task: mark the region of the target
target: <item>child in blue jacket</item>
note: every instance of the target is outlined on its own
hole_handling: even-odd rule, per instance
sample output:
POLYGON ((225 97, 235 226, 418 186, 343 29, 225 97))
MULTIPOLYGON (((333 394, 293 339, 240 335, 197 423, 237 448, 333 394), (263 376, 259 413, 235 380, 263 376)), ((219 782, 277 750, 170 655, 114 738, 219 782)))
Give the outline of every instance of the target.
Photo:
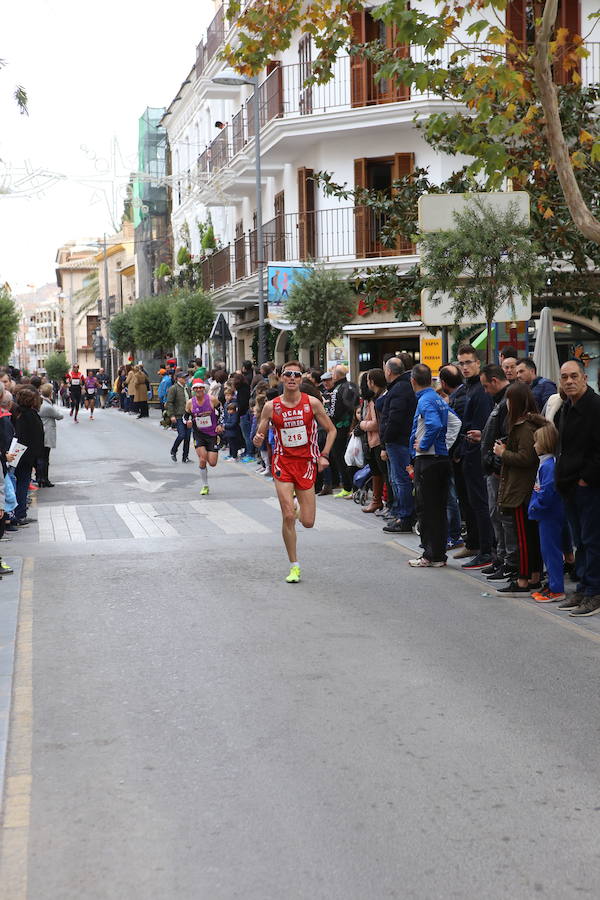
POLYGON ((234 398, 233 392, 227 389, 225 392, 225 399, 223 419, 224 433, 224 437, 228 445, 229 451, 229 459, 237 461, 239 451, 243 443, 242 433, 240 426, 240 418, 237 405, 234 398))
POLYGON ((555 487, 555 457, 558 441, 558 432, 553 423, 549 422, 534 433, 534 447, 540 459, 538 473, 528 510, 528 518, 538 522, 541 551, 542 558, 548 575, 548 587, 532 594, 533 599, 537 602, 557 602, 565 599, 564 584, 563 529, 565 520, 565 512, 563 502, 555 487))

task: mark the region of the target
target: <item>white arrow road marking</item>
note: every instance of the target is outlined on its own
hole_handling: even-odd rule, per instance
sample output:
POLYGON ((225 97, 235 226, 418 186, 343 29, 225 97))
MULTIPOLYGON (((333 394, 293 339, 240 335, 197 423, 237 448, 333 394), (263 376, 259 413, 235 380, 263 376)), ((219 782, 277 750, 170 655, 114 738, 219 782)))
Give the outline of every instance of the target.
POLYGON ((134 478, 136 483, 134 484, 128 483, 128 486, 133 486, 138 487, 147 492, 156 492, 167 482, 163 481, 157 482, 152 482, 145 478, 141 472, 137 471, 132 471, 131 474, 134 478))

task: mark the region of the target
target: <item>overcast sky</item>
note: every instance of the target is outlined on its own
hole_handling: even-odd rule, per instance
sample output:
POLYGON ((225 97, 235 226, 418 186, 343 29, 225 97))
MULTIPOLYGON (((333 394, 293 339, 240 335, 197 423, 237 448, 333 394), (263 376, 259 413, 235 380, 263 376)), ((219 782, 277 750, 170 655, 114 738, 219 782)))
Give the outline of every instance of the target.
POLYGON ((0 71, 0 185, 26 194, 19 197, 0 194, 0 283, 8 281, 16 294, 55 280, 54 263, 57 248, 66 240, 112 232, 111 215, 113 205, 119 220, 129 171, 137 169, 137 122, 146 107, 169 105, 195 59, 195 48, 214 14, 213 0, 171 0, 167 3, 150 0, 106 0, 98 9, 70 0, 32 0, 23 4, 3 3, 0 55, 9 64, 0 71), (23 83, 29 94, 29 117, 18 115, 12 94, 15 83, 23 83), (24 170, 49 172, 50 176, 25 174, 24 170), (111 158, 113 145, 116 149, 116 165, 111 158))

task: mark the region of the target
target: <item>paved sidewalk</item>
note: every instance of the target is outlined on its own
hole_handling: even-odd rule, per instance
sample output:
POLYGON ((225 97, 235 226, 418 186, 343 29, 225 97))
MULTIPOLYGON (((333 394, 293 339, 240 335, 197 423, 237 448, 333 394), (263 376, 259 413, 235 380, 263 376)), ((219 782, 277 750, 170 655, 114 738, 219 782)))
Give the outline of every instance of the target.
POLYGON ((14 574, 4 576, 0 582, 0 812, 2 811, 8 735, 13 685, 14 662, 22 565, 23 559, 9 556, 3 558, 14 570, 14 574))

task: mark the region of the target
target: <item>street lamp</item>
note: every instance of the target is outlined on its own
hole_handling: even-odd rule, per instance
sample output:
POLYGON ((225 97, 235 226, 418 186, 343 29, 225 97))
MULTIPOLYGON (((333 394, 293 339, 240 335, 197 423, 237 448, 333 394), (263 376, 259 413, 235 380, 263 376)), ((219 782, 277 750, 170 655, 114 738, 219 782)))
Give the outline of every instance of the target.
POLYGON ((216 84, 236 86, 252 85, 254 89, 254 136, 255 158, 256 194, 256 230, 257 252, 258 306, 259 321, 258 330, 258 361, 259 365, 267 361, 267 352, 265 320, 264 275, 262 211, 261 175, 260 124, 259 95, 258 86, 258 76, 246 76, 229 67, 212 77, 212 82, 216 84))

